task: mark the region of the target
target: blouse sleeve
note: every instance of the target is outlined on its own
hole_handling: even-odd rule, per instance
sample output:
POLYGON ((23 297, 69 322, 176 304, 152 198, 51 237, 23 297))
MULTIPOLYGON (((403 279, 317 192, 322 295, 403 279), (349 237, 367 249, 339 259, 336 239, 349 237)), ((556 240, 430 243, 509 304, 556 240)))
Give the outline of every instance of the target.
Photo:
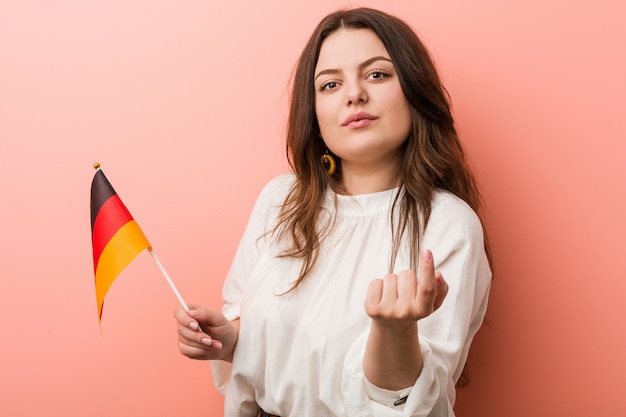
POLYGON ((373 416, 453 416, 453 407, 455 400, 455 384, 463 369, 472 339, 482 323, 486 310, 491 274, 485 252, 482 227, 477 216, 464 202, 449 194, 441 192, 437 194, 433 202, 433 210, 422 243, 422 248, 431 250, 435 261, 435 268, 441 272, 449 287, 448 293, 441 307, 428 317, 418 321, 418 330, 424 362, 422 371, 414 386, 400 391, 387 391, 374 386, 365 379, 362 369, 362 360, 367 339, 367 333, 355 342, 346 358, 342 379, 342 386, 348 409, 353 406, 355 411, 362 410, 366 403, 373 416))
MULTIPOLYGON (((264 187, 257 198, 225 281, 222 292, 224 303, 222 309, 224 316, 231 321, 240 317, 242 299, 248 285, 248 279, 256 265, 262 246, 266 241, 265 237, 267 233, 271 232, 281 205, 293 183, 293 174, 284 174, 273 179, 264 187)), ((231 374, 231 364, 223 361, 211 361, 211 368, 215 385, 220 392, 225 393, 231 374)))
POLYGON ((290 173, 272 179, 261 191, 256 201, 225 281, 222 292, 224 303, 222 312, 231 321, 239 317, 242 298, 253 270, 256 265, 262 246, 266 241, 265 237, 274 227, 280 208, 293 181, 290 173))

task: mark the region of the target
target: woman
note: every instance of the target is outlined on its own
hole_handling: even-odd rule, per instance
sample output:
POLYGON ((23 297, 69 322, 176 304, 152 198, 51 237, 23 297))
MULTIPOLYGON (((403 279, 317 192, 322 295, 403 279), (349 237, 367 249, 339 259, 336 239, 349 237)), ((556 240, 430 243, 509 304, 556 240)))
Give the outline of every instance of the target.
POLYGON ((194 305, 190 311, 177 310, 179 350, 192 359, 211 359, 215 383, 225 395, 225 416, 279 415, 285 416, 454 416, 455 386, 461 375, 472 338, 484 320, 491 277, 488 252, 478 215, 480 195, 458 139, 446 95, 427 51, 412 30, 399 19, 369 8, 335 12, 322 20, 301 55, 294 79, 287 142, 287 152, 293 173, 270 180, 258 198, 224 286, 222 313, 194 305))

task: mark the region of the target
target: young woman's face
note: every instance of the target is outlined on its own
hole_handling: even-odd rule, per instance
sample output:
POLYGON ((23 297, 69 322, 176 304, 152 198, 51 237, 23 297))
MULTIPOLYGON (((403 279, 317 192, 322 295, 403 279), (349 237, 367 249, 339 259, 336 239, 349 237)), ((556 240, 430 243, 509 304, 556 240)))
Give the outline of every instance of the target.
POLYGON ((322 45, 314 75, 316 115, 324 142, 330 151, 341 158, 343 169, 376 169, 398 163, 401 147, 408 136, 412 125, 409 105, 402 91, 394 66, 384 45, 374 32, 368 29, 341 29, 327 36, 322 45))

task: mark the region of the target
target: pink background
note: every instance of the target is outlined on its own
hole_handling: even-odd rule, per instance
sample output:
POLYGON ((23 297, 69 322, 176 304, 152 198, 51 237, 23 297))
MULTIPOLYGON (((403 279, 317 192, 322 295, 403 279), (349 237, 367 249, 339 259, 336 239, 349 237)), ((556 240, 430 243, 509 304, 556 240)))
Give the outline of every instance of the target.
MULTIPOLYGON (((212 386, 208 363, 189 361, 178 354, 172 312, 178 303, 146 251, 122 273, 107 297, 101 330, 97 323, 89 227, 89 186, 97 160, 143 229, 187 301, 219 307, 221 285, 258 190, 269 178, 285 170, 283 143, 288 86, 294 62, 320 17, 353 1, 185 1, 7 0, 0 2, 0 268, 0 416, 220 416, 222 399, 212 386)), ((625 386, 626 250, 626 132, 624 110, 626 96, 625 7, 616 1, 401 1, 387 2, 362 1, 359 5, 379 7, 404 18, 419 32, 432 51, 452 98, 458 126, 484 190, 497 273, 488 314, 490 326, 480 330, 471 355, 472 385, 459 393, 458 416, 626 416, 625 386)))

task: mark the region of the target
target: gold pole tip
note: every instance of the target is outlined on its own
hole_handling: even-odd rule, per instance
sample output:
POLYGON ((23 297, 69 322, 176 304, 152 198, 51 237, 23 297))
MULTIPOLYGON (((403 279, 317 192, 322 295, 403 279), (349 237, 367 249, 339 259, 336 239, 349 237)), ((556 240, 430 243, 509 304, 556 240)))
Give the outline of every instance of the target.
POLYGON ((100 168, 100 164, 96 162, 93 166, 95 170, 99 169, 100 168))

